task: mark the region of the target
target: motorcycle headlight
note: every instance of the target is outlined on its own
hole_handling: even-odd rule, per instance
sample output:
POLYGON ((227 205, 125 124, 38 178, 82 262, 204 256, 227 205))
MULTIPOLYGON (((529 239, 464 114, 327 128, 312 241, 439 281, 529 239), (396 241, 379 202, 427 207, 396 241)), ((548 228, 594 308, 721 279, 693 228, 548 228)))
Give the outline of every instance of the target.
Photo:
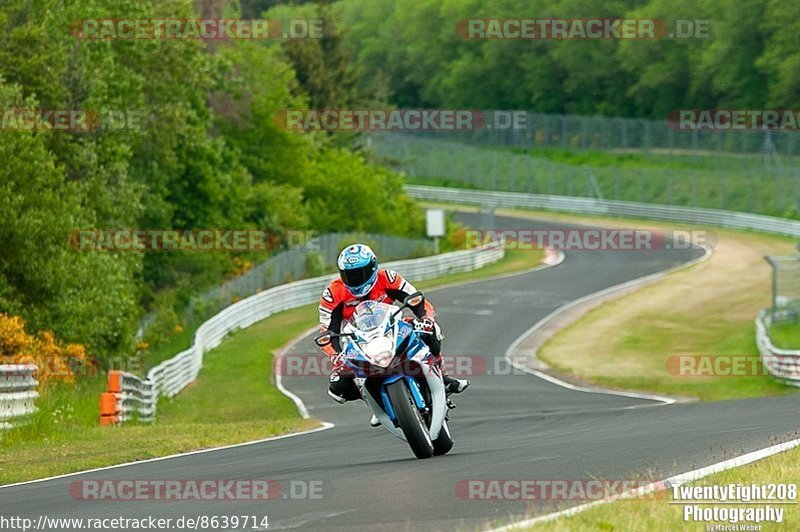
POLYGON ((387 368, 391 362, 394 356, 393 342, 390 338, 384 337, 380 337, 371 341, 365 346, 364 351, 368 359, 374 364, 382 368, 387 368))
POLYGON ((376 365, 383 368, 387 368, 391 362, 394 356, 391 351, 384 351, 375 355, 371 356, 371 361, 376 365))

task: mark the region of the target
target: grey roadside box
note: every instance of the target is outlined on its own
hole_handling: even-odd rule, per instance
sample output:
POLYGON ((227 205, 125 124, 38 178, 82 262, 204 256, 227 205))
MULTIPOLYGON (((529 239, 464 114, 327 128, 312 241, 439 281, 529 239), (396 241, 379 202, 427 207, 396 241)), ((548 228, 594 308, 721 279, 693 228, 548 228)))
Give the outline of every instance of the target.
MULTIPOLYGON (((764 258, 770 265, 772 269, 771 284, 771 316, 773 323, 779 320, 788 318, 796 321, 800 313, 800 254, 785 256, 765 256, 764 258)), ((800 251, 800 244, 796 248, 800 251)))
POLYGON ((435 253, 439 255, 439 238, 445 235, 445 224, 444 209, 426 209, 426 232, 428 237, 434 237, 435 253))
POLYGON ((775 318, 776 307, 777 287, 777 265, 773 258, 773 257, 767 255, 763 257, 768 263, 771 267, 771 316, 774 321, 775 318))
POLYGON ((497 207, 495 203, 483 203, 480 207, 479 214, 480 212, 480 219, 481 229, 486 230, 495 229, 496 231, 497 228, 495 224, 495 211, 497 207))

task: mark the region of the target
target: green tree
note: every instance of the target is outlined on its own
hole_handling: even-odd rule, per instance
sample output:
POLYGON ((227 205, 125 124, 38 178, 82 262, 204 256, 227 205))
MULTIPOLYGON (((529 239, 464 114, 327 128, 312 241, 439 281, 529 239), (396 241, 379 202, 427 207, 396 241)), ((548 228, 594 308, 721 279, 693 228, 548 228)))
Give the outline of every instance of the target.
POLYGON ((767 3, 763 18, 763 28, 767 35, 764 51, 756 63, 763 71, 768 84, 767 104, 775 107, 796 108, 800 103, 800 5, 795 2, 784 2, 771 0, 767 3))
MULTIPOLYGON (((36 133, 28 131, 5 131, 0 136, 0 157, 5 163, 0 170, 0 241, 4 242, 0 268, 0 311, 23 316, 33 329, 52 329, 58 337, 68 341, 86 344, 89 352, 100 358, 125 352, 135 326, 137 291, 132 279, 141 266, 137 256, 76 251, 67 244, 73 229, 92 227, 93 213, 83 208, 79 183, 67 179, 65 171, 47 147, 47 137, 60 133, 36 133)), ((0 77, 0 109, 36 109, 40 106, 33 96, 23 98, 20 86, 6 84, 0 77)))
POLYGON ((330 149, 325 151, 314 162, 311 170, 304 178, 304 188, 312 226, 322 232, 355 231, 396 234, 406 236, 419 236, 423 230, 421 212, 414 202, 402 192, 403 181, 400 176, 381 167, 367 164, 361 157, 340 149, 330 149))

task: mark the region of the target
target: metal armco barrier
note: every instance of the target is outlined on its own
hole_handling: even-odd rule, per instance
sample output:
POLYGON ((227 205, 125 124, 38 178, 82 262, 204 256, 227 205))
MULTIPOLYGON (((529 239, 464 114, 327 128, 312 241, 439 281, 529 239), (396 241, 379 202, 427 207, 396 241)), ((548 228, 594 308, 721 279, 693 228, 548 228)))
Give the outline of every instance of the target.
POLYGON ((772 342, 769 336, 768 331, 771 320, 770 311, 762 310, 758 315, 755 321, 756 331, 756 342, 762 362, 769 372, 774 376, 794 386, 800 386, 800 350, 778 349, 772 342))
MULTIPOLYGON (((196 379, 202 366, 204 354, 220 344, 230 332, 248 327, 278 312, 318 301, 322 291, 336 275, 327 275, 278 286, 256 294, 227 307, 201 325, 195 333, 192 346, 149 370, 145 378, 122 372, 109 372, 109 382, 108 391, 100 396, 101 424, 120 424, 135 418, 146 421, 155 420, 158 396, 172 397, 196 379)), ((450 273, 471 271, 502 259, 506 251, 500 243, 493 243, 481 248, 454 252, 434 256, 386 263, 383 267, 396 270, 412 281, 429 279, 450 273)))
POLYGON ((405 188, 410 197, 421 200, 468 204, 500 208, 522 208, 595 215, 630 217, 682 222, 736 229, 747 229, 800 238, 800 222, 783 218, 739 212, 711 209, 642 203, 635 202, 524 193, 460 189, 456 188, 409 185, 405 188))
POLYGON ((142 422, 154 421, 156 404, 155 388, 150 381, 142 379, 135 375, 120 371, 109 371, 107 391, 100 396, 100 425, 116 424, 131 420, 135 418, 142 422))
POLYGON ((35 401, 39 395, 36 389, 39 384, 34 375, 38 368, 33 364, 11 364, 7 365, 0 365, 0 429, 6 429, 12 427, 14 422, 36 412, 35 401))
MULTIPOLYGON (((661 205, 622 201, 614 201, 574 197, 462 189, 446 187, 416 186, 406 186, 406 191, 411 197, 422 200, 478 205, 493 208, 520 208, 567 212, 583 214, 646 218, 717 226, 726 228, 755 230, 800 238, 800 222, 782 218, 738 212, 710 209, 661 205)), ((773 345, 768 335, 769 317, 767 311, 761 311, 756 319, 756 340, 762 361, 772 375, 800 387, 800 351, 780 349, 773 345)))

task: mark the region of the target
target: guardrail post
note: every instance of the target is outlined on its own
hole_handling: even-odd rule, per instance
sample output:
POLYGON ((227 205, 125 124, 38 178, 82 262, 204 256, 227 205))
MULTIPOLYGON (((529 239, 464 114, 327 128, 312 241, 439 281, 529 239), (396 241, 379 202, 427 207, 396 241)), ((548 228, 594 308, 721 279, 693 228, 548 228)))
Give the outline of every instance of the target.
POLYGON ((122 372, 113 370, 108 372, 107 387, 107 392, 100 394, 100 425, 113 425, 119 423, 119 413, 117 403, 117 394, 121 393, 122 389, 122 372))
POLYGON ((117 410, 117 399, 115 394, 106 392, 107 393, 101 393, 100 398, 100 425, 112 425, 118 423, 117 410))
POLYGON ((120 371, 112 370, 108 372, 108 387, 107 391, 111 393, 120 393, 122 390, 122 375, 120 371))

